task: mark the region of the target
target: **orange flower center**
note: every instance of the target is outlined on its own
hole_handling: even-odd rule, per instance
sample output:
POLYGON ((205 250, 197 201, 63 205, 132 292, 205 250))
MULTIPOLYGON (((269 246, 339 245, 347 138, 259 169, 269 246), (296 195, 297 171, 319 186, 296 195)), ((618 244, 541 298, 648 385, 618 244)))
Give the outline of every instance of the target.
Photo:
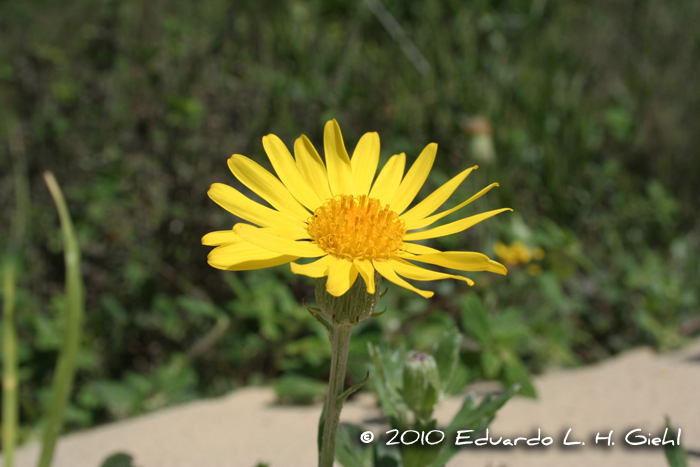
POLYGON ((330 255, 349 260, 387 260, 401 250, 403 245, 403 237, 406 232, 405 222, 387 205, 382 208, 378 200, 364 195, 357 197, 350 195, 338 195, 316 209, 308 222, 308 231, 312 240, 330 255))

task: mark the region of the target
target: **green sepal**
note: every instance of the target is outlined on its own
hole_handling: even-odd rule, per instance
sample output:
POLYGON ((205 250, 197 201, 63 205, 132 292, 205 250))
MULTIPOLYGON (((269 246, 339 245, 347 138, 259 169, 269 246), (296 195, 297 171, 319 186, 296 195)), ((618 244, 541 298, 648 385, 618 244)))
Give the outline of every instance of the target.
POLYGON ((389 288, 385 289, 385 291, 381 293, 379 298, 381 299, 382 298, 388 293, 388 289, 389 288))
POLYGON ((364 281, 360 280, 356 280, 346 293, 338 297, 332 295, 326 289, 327 277, 315 278, 315 293, 316 301, 323 315, 328 318, 329 322, 336 324, 355 326, 361 321, 370 318, 372 314, 375 310, 379 300, 379 289, 382 276, 375 272, 375 292, 371 294, 367 293, 364 281))
POLYGON ((386 308, 380 312, 373 312, 370 316, 370 318, 376 318, 382 315, 386 312, 386 308))
POLYGON ((369 370, 365 377, 365 378, 346 390, 338 396, 335 402, 337 406, 341 407, 345 400, 351 395, 358 390, 368 381, 370 374, 369 370))
POLYGON ((322 313, 320 309, 315 307, 310 306, 306 304, 304 305, 313 317, 326 328, 326 330, 330 333, 332 329, 332 323, 330 319, 322 313))

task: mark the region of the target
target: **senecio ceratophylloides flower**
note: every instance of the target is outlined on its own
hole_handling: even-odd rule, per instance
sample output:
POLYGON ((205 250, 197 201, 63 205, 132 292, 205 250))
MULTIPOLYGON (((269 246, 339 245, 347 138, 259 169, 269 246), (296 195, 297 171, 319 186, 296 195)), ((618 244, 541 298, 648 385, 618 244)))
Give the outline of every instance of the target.
POLYGON ((339 297, 346 293, 361 275, 367 293, 375 294, 375 271, 385 279, 429 299, 434 293, 416 288, 402 278, 421 281, 456 279, 474 285, 470 278, 425 269, 416 262, 462 271, 485 271, 506 274, 506 267, 477 252, 441 251, 413 242, 457 233, 510 208, 497 209, 438 226, 433 226, 436 222, 479 198, 498 184, 491 184, 457 206, 434 214, 476 166, 464 170, 436 190, 426 198, 408 209, 426 180, 436 156, 437 143, 428 144, 404 176, 406 157, 404 153, 392 156, 375 179, 380 150, 380 141, 377 132, 364 133, 350 158, 346 150, 338 123, 332 119, 325 126, 324 137, 325 164, 307 137, 302 135, 294 143, 294 158, 280 138, 272 134, 263 137, 263 146, 279 179, 249 158, 235 153, 228 161, 228 166, 238 180, 272 206, 258 204, 230 186, 218 183, 212 185, 207 194, 220 206, 249 223, 237 223, 232 230, 211 232, 203 237, 202 244, 217 247, 208 254, 208 263, 215 268, 234 271, 258 269, 290 263, 292 272, 316 278, 326 278, 325 289, 332 296, 339 297), (306 265, 296 261, 303 258, 316 259, 306 265))

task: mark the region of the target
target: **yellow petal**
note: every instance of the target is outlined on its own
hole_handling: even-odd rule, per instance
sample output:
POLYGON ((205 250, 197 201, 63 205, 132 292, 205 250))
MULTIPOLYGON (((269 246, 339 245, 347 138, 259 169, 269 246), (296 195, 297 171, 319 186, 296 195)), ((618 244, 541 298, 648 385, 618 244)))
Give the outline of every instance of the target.
POLYGON ((346 293, 354 283, 358 275, 358 272, 353 263, 347 260, 334 258, 336 261, 331 261, 328 267, 328 278, 326 284, 326 291, 332 295, 338 297, 346 293))
POLYGON ((467 229, 480 222, 493 216, 505 211, 512 211, 511 207, 490 211, 476 215, 447 224, 427 230, 404 234, 404 240, 417 240, 440 237, 460 232, 467 229))
POLYGON ((250 189, 268 202, 277 209, 305 223, 311 215, 291 194, 282 182, 261 166, 247 157, 235 153, 228 161, 229 168, 238 179, 250 189))
POLYGON ((312 242, 296 241, 265 233, 265 229, 257 228, 251 225, 243 224, 236 224, 233 229, 235 233, 245 240, 262 248, 281 254, 290 255, 298 257, 319 257, 328 254, 312 242))
POLYGON ((211 232, 205 235, 202 239, 202 244, 209 246, 217 246, 225 244, 237 243, 243 241, 240 237, 239 237, 231 230, 224 231, 219 231, 211 232))
POLYGON ((413 220, 425 218, 431 214, 443 204, 452 194, 455 190, 470 173, 479 167, 475 166, 462 172, 444 184, 419 203, 404 214, 400 216, 406 222, 413 220))
POLYGON ((447 279, 455 279, 463 281, 470 285, 474 285, 474 283, 471 279, 461 276, 442 273, 422 268, 403 260, 397 260, 389 259, 389 263, 396 273, 409 279, 424 281, 429 281, 447 279))
POLYGON ((384 166, 373 185, 369 195, 370 198, 374 198, 379 200, 382 207, 386 205, 390 197, 399 186, 404 173, 405 163, 405 152, 397 155, 392 156, 384 166))
POLYGON ((375 286, 374 277, 375 271, 370 260, 365 260, 361 261, 356 259, 353 262, 360 275, 361 275, 366 285, 366 289, 367 293, 371 294, 375 294, 375 286))
POLYGON ((432 143, 426 146, 409 170, 396 191, 389 198, 387 202, 391 207, 394 212, 401 213, 408 207, 415 197, 426 180, 431 169, 436 155, 437 148, 437 144, 432 143))
POLYGON ((338 195, 342 194, 349 195, 353 193, 353 188, 352 169, 349 157, 345 148, 341 132, 337 121, 334 119, 326 123, 324 131, 324 148, 329 180, 329 184, 333 195, 338 195))
POLYGON ((312 144, 305 135, 303 135, 295 140, 294 151, 297 165, 300 171, 322 202, 333 197, 329 186, 328 175, 325 165, 312 144))
POLYGON ((398 285, 407 289, 415 292, 419 294, 425 298, 429 298, 433 296, 435 292, 429 291, 421 290, 414 287, 410 284, 404 280, 397 276, 394 270, 388 262, 384 262, 372 261, 375 268, 383 277, 392 282, 398 285))
POLYGON ((286 214, 269 208, 251 200, 235 189, 227 185, 219 183, 213 183, 209 190, 208 194, 211 199, 225 209, 242 219, 263 227, 270 227, 284 225, 297 226, 301 227, 307 224, 299 220, 286 214))
POLYGON ((351 160, 353 179, 353 194, 356 196, 368 194, 375 175, 379 159, 380 147, 380 141, 379 136, 375 131, 362 136, 356 147, 351 160))
POLYGON ((423 245, 405 242, 403 245, 403 249, 407 252, 415 254, 427 254, 440 253, 440 251, 423 245))
POLYGON ((338 259, 328 255, 308 264, 303 264, 291 263, 291 271, 295 274, 305 275, 314 278, 326 277, 330 263, 338 259))
POLYGON ((209 253, 207 260, 210 265, 218 269, 237 271, 259 269, 285 264, 298 259, 298 256, 283 255, 264 249, 247 242, 239 242, 217 247, 209 253))
POLYGON ((487 271, 505 275, 507 272, 506 268, 501 264, 491 260, 487 256, 477 252, 459 252, 452 251, 448 252, 442 252, 434 254, 418 255, 403 254, 398 256, 408 260, 421 262, 464 271, 487 271))
MULTIPOLYGON (((288 227, 273 227, 269 228, 261 228, 256 232, 264 234, 284 238, 290 240, 309 240, 310 236, 306 228, 288 227)), ((246 224, 235 224, 238 225, 248 225, 246 224)), ((234 224, 234 229, 236 227, 234 224)))
POLYGON ((484 195, 494 187, 500 186, 498 183, 493 183, 480 191, 466 201, 455 207, 424 219, 418 219, 406 222, 406 226, 407 230, 412 230, 422 228, 430 225, 442 218, 458 210, 484 195))
POLYGON ((299 170, 291 154, 285 145, 276 135, 271 134, 263 137, 263 145, 275 171, 282 182, 293 196, 302 204, 313 212, 322 202, 299 170))

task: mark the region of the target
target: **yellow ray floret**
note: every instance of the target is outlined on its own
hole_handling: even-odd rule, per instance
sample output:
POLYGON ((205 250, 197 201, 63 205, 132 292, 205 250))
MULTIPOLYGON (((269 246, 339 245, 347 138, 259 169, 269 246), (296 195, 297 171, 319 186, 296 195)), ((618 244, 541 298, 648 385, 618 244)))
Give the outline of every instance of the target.
POLYGON ((390 158, 375 180, 379 157, 379 136, 375 133, 365 133, 350 158, 337 122, 333 119, 325 125, 324 136, 325 164, 309 140, 303 135, 294 142, 294 157, 275 134, 263 137, 263 144, 277 177, 252 160, 239 154, 229 158, 229 168, 242 183, 272 206, 258 204, 230 186, 215 183, 209 191, 209 196, 218 204, 236 216, 255 225, 238 222, 232 230, 212 232, 203 237, 202 244, 217 247, 208 255, 208 262, 214 267, 227 270, 244 270, 262 268, 291 263, 292 272, 316 278, 327 277, 326 290, 334 296, 343 295, 361 277, 368 293, 376 293, 375 273, 396 284, 428 298, 434 293, 418 289, 403 279, 422 281, 456 279, 474 285, 470 278, 431 270, 415 264, 415 262, 464 271, 488 271, 506 275, 506 268, 481 253, 471 252, 444 252, 413 242, 458 233, 509 208, 499 209, 475 215, 443 225, 422 230, 479 198, 499 184, 492 184, 457 206, 434 215, 476 166, 462 171, 423 200, 408 209, 425 182, 436 156, 437 144, 431 143, 425 148, 405 175, 406 156, 402 153, 390 158), (314 259, 304 264, 293 262, 301 258, 314 259))

